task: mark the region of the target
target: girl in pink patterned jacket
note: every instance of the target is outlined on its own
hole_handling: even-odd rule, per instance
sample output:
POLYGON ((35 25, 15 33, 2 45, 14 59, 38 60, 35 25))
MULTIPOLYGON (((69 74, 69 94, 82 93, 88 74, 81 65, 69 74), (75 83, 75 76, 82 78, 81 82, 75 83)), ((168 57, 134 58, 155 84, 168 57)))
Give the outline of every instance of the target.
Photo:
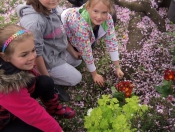
POLYGON ((79 8, 71 8, 66 10, 62 12, 61 18, 66 30, 70 43, 81 53, 84 60, 88 69, 92 76, 95 83, 99 84, 100 86, 104 86, 104 79, 101 75, 97 73, 96 68, 94 62, 92 51, 92 47, 95 41, 100 38, 104 37, 105 42, 112 61, 113 61, 116 68, 116 73, 119 78, 122 78, 124 74, 123 73, 120 68, 119 61, 118 45, 115 32, 114 25, 111 15, 108 13, 112 12, 112 7, 113 5, 112 0, 88 0, 85 5, 84 5, 79 8))

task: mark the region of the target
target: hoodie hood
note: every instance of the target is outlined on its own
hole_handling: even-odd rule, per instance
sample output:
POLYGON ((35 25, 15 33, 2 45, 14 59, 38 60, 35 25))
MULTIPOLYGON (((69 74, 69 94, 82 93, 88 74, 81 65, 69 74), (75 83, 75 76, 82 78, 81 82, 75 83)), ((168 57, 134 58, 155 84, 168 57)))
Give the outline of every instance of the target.
POLYGON ((33 8, 31 5, 26 5, 26 3, 18 5, 16 9, 17 13, 18 16, 21 17, 22 17, 29 14, 38 14, 33 8))

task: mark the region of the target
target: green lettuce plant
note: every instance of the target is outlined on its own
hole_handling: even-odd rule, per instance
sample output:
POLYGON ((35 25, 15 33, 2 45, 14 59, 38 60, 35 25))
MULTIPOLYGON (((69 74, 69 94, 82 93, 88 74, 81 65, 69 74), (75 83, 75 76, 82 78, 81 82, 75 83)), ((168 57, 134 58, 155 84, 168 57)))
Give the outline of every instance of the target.
POLYGON ((139 104, 139 99, 137 96, 133 96, 130 98, 126 98, 126 104, 121 107, 119 105, 119 101, 115 98, 111 98, 110 95, 102 95, 102 98, 98 100, 98 106, 92 109, 90 113, 89 112, 87 117, 86 115, 85 118, 84 126, 87 130, 87 132, 133 132, 136 130, 135 128, 131 129, 131 119, 135 116, 139 115, 140 116, 145 112, 148 110, 148 106, 139 104))

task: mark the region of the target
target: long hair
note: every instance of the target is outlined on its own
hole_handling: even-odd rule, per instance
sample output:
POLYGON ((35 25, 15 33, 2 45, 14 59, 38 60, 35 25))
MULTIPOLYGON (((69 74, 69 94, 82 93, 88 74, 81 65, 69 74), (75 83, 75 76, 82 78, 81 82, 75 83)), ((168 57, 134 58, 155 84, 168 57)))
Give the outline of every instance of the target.
POLYGON ((41 13, 45 15, 49 15, 50 13, 50 12, 46 7, 41 4, 39 0, 27 0, 26 4, 28 5, 32 5, 35 11, 39 13, 41 13))

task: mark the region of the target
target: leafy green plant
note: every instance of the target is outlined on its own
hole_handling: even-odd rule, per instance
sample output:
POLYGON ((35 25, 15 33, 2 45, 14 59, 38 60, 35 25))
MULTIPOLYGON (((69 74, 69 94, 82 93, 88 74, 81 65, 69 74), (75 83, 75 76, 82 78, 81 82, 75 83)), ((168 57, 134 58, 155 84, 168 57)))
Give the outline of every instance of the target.
POLYGON ((172 85, 172 81, 169 81, 163 80, 163 84, 159 86, 155 86, 155 89, 164 97, 168 97, 168 95, 172 95, 173 93, 172 85))
POLYGON ((135 131, 135 129, 131 129, 131 122, 130 120, 136 115, 141 115, 148 110, 148 107, 145 105, 141 105, 139 104, 139 100, 137 96, 133 96, 130 98, 126 98, 126 104, 121 107, 119 105, 119 101, 115 98, 110 98, 110 95, 102 95, 102 98, 98 100, 98 106, 92 109, 90 113, 88 115, 90 116, 85 116, 85 119, 84 126, 87 130, 89 132, 131 132, 135 131))

